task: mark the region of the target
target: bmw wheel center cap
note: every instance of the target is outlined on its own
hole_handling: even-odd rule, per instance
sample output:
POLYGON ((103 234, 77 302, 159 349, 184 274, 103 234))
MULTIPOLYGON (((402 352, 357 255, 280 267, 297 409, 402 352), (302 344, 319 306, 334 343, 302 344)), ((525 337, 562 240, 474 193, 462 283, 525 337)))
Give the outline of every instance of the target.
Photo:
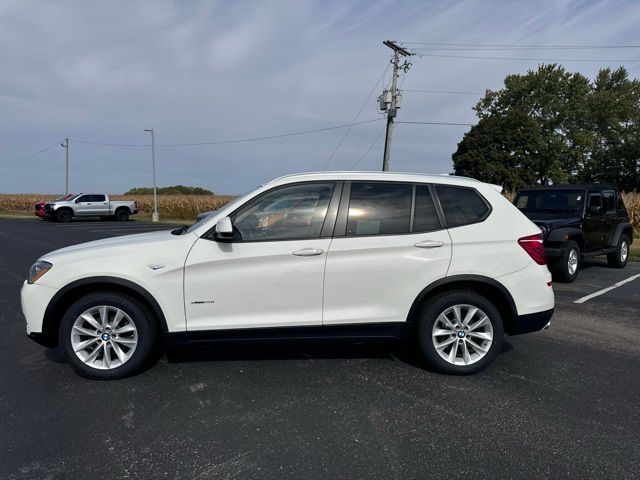
POLYGON ((465 332, 463 330, 459 330, 457 333, 458 337, 460 338, 464 338, 465 336, 465 332))

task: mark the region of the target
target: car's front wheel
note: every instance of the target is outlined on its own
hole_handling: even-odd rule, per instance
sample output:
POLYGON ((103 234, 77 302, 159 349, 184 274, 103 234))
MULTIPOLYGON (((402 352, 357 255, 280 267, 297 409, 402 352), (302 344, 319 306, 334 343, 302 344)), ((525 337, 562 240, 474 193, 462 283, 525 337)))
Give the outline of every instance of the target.
POLYGON ((58 211, 56 215, 56 219, 60 222, 65 223, 69 222, 72 218, 73 214, 70 210, 65 208, 58 211))
POLYGON ((502 347, 504 333, 502 319, 496 307, 485 297, 468 290, 457 290, 440 294, 432 298, 423 307, 418 324, 418 337, 421 350, 429 364, 439 371, 448 374, 471 374, 479 371, 494 361, 502 347))
POLYGON ((137 372, 150 357, 157 338, 157 326, 152 316, 145 307, 129 295, 116 292, 103 291, 90 294, 75 302, 67 311, 63 317, 59 331, 59 341, 67 360, 77 373, 88 378, 99 379, 116 379, 125 377, 137 372))

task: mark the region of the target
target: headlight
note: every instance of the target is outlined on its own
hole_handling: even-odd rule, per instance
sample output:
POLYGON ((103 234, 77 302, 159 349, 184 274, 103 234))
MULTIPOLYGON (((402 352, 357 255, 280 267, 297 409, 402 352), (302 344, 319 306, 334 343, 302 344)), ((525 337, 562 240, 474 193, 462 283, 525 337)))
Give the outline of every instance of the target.
POLYGON ((32 265, 29 271, 28 279, 27 280, 29 284, 33 284, 48 271, 54 266, 50 263, 45 261, 39 261, 32 265))

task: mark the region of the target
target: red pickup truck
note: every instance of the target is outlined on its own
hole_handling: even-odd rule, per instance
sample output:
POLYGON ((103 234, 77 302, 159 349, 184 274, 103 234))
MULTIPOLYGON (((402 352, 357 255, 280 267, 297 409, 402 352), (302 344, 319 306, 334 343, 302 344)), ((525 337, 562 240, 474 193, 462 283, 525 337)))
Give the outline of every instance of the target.
MULTIPOLYGON (((41 218, 46 219, 44 205, 49 202, 45 201, 39 201, 35 203, 35 215, 41 218)), ((55 200, 56 201, 63 201, 68 199, 74 196, 73 194, 67 194, 55 200)))

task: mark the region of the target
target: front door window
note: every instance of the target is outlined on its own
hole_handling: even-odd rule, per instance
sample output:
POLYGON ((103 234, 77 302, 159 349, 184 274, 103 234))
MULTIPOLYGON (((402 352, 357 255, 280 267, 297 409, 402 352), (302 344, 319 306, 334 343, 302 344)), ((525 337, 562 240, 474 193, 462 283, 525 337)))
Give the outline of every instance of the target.
POLYGON ((331 183, 309 183, 279 188, 267 193, 248 203, 237 212, 233 221, 237 234, 237 241, 255 241, 288 240, 318 238, 321 233, 327 210, 335 184, 331 183))

